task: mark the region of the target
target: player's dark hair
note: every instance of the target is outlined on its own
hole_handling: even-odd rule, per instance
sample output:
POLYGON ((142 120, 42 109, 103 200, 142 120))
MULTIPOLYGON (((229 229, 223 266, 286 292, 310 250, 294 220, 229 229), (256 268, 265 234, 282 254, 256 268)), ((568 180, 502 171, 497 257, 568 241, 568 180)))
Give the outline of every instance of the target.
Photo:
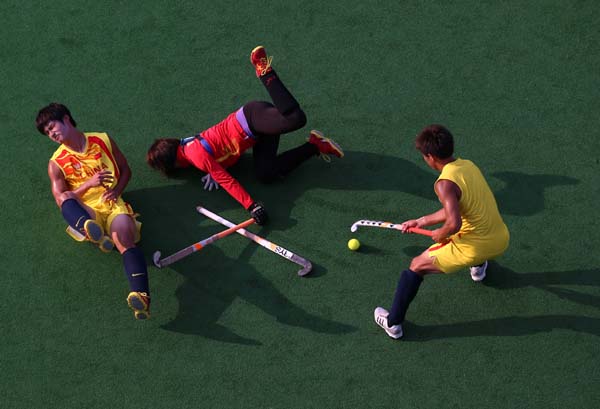
POLYGON ((454 143, 452 135, 448 129, 441 125, 434 124, 426 127, 418 134, 415 141, 416 149, 418 150, 424 155, 430 154, 440 159, 445 159, 452 156, 454 149, 454 143))
POLYGON ((64 105, 59 103, 53 102, 41 109, 38 113, 36 119, 36 126, 38 130, 41 134, 46 135, 44 129, 49 121, 58 121, 63 123, 63 118, 67 115, 69 116, 71 124, 75 127, 77 126, 76 122, 70 112, 68 108, 64 105))
POLYGON ((172 138, 159 138, 161 139, 156 139, 147 152, 146 161, 150 167, 160 171, 167 176, 171 175, 175 169, 177 154, 177 150, 180 144, 180 139, 172 138))

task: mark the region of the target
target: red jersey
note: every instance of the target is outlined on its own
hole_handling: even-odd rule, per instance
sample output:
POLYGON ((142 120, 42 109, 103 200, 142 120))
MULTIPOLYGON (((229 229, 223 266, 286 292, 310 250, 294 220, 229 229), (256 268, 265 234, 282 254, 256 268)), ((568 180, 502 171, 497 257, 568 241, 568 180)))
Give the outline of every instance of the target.
POLYGON ((189 138, 183 141, 178 150, 178 160, 182 165, 186 162, 207 173, 222 187, 246 209, 253 203, 252 198, 236 179, 231 176, 225 169, 238 161, 242 153, 253 146, 256 141, 249 128, 241 107, 240 109, 226 117, 223 121, 200 133, 200 138, 189 138))

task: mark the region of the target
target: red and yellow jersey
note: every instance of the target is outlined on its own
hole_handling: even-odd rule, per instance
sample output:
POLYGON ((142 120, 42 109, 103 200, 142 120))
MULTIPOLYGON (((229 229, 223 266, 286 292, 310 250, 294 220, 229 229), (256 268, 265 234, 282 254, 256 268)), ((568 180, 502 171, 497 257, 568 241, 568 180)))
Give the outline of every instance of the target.
MULTIPOLYGON (((106 170, 110 171, 113 175, 114 179, 111 185, 106 187, 113 188, 118 182, 120 172, 112 151, 112 146, 108 134, 96 132, 84 133, 86 143, 84 152, 77 152, 72 150, 66 146, 61 144, 52 156, 50 160, 54 162, 61 170, 68 186, 69 190, 75 190, 99 171, 106 170)), ((93 208, 97 208, 102 206, 102 194, 106 191, 104 186, 99 186, 88 189, 81 198, 84 203, 93 208)))
POLYGON ((220 163, 224 169, 236 163, 239 159, 242 153, 254 145, 256 142, 255 138, 247 135, 237 118, 237 111, 227 116, 224 120, 201 133, 201 136, 208 142, 212 149, 213 158, 220 163))
POLYGON ((256 143, 256 139, 252 135, 246 124, 246 130, 240 121, 245 122, 242 108, 226 117, 223 121, 200 133, 201 139, 191 139, 189 143, 180 146, 178 150, 178 161, 183 165, 191 164, 202 171, 209 173, 215 181, 246 209, 253 203, 253 199, 241 185, 226 169, 237 162, 242 154, 256 143))

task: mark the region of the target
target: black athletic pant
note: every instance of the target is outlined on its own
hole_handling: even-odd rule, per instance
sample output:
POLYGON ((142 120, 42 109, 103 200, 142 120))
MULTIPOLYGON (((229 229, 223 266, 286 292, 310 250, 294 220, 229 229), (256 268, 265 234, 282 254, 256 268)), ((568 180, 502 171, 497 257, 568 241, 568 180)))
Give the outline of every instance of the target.
POLYGON ((253 101, 245 105, 243 109, 250 129, 257 139, 257 143, 253 146, 253 154, 255 173, 260 180, 267 183, 282 178, 309 158, 318 153, 318 149, 314 144, 307 143, 277 155, 280 135, 302 128, 306 123, 306 116, 295 99, 280 80, 273 69, 271 72, 259 78, 267 90, 273 102, 253 101))

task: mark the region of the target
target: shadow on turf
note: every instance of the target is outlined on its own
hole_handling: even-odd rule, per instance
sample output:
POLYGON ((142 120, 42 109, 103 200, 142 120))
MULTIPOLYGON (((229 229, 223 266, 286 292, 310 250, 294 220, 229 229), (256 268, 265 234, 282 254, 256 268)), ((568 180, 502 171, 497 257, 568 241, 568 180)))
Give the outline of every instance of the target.
MULTIPOLYGON (((273 317, 280 323, 290 326, 304 328, 314 332, 330 334, 342 334, 356 331, 355 327, 320 317, 304 310, 284 296, 275 286, 247 262, 250 256, 258 248, 252 243, 248 243, 238 258, 227 257, 218 247, 205 248, 206 254, 193 260, 187 260, 179 265, 172 267, 187 279, 175 292, 179 303, 176 317, 162 328, 167 330, 180 333, 197 335, 223 342, 247 345, 262 345, 260 341, 239 335, 218 322, 234 302, 243 301, 273 317)), ((244 320, 244 317, 235 317, 235 320, 244 320)))
POLYGON ((494 193, 498 202, 498 206, 502 214, 522 216, 531 216, 544 210, 544 193, 545 189, 556 186, 573 185, 580 183, 577 179, 565 176, 544 174, 540 175, 531 175, 522 173, 506 171, 493 173, 491 175, 503 181, 505 185, 502 189, 494 193))
MULTIPOLYGON (((600 336, 600 319, 588 317, 571 315, 556 315, 535 316, 533 317, 509 317, 441 325, 420 326, 409 322, 405 323, 407 341, 418 341, 456 337, 493 336, 519 336, 551 331, 557 329, 565 329, 600 336)), ((518 273, 491 261, 488 275, 482 284, 486 286, 500 290, 507 290, 532 287, 549 292, 563 299, 580 304, 600 309, 600 297, 556 286, 572 285, 600 287, 600 269, 548 272, 518 273)))
POLYGON ((600 268, 595 269, 551 272, 517 273, 492 261, 490 265, 492 273, 483 281, 484 285, 501 290, 522 288, 527 287, 532 287, 549 292, 563 299, 583 305, 594 307, 600 309, 600 297, 594 296, 569 289, 556 287, 567 285, 587 286, 600 287, 600 268))
MULTIPOLYGON (((192 255, 168 267, 184 277, 184 282, 174 291, 178 301, 178 310, 174 319, 162 327, 168 331, 201 336, 218 341, 246 345, 261 345, 260 341, 239 335, 219 322, 233 303, 241 301, 252 305, 285 325, 304 328, 311 331, 322 333, 341 334, 356 331, 355 327, 323 318, 306 311, 288 299, 267 279, 248 262, 256 251, 269 251, 246 239, 235 235, 224 240, 238 240, 241 254, 233 258, 227 255, 216 245, 205 247, 200 253, 192 255)), ((203 204, 212 209, 219 206, 211 198, 218 200, 220 195, 208 195, 198 186, 186 184, 130 192, 124 196, 141 215, 143 240, 140 244, 151 265, 150 256, 155 250, 160 249, 164 257, 225 228, 197 213, 194 206, 198 202, 199 192, 207 197, 203 204)), ((299 266, 272 253, 273 263, 282 263, 277 270, 284 269, 297 280, 307 279, 296 276, 299 266)), ((269 227, 254 226, 252 230, 261 236, 268 237, 269 227)), ((323 267, 315 265, 310 277, 317 277, 327 272, 323 267)), ((240 221, 250 216, 240 207, 240 221)), ((160 270, 152 268, 151 273, 151 288, 153 274, 161 274, 160 270)))
MULTIPOLYGON (((235 259, 228 257, 215 246, 204 248, 201 256, 191 257, 170 267, 187 279, 176 291, 180 308, 174 320, 164 326, 168 330, 189 334, 195 334, 222 341, 252 345, 261 344, 257 341, 239 336, 217 322, 233 301, 239 298, 257 307, 286 325, 296 326, 323 333, 344 333, 355 331, 354 327, 321 318, 305 311, 287 299, 266 279, 247 262, 259 246, 246 242, 242 255, 235 259)), ((345 158, 329 166, 311 159, 289 176, 287 181, 266 186, 258 184, 253 176, 250 154, 246 156, 230 171, 253 195, 266 203, 271 217, 270 224, 258 233, 266 238, 272 229, 285 230, 298 222, 289 217, 295 202, 309 189, 380 191, 401 191, 434 200, 431 184, 434 180, 434 175, 418 167, 412 162, 390 156, 349 151, 345 158)), ((148 257, 157 249, 162 249, 163 257, 223 229, 215 225, 213 230, 202 234, 197 225, 205 219, 194 211, 195 206, 201 204, 218 213, 232 209, 239 209, 240 215, 238 222, 248 217, 247 213, 223 191, 205 192, 202 188, 200 171, 184 169, 170 185, 126 192, 124 198, 141 214, 144 225, 142 247, 148 257)), ((314 199, 318 202, 310 204, 317 209, 322 206, 344 213, 352 210, 353 204, 314 199)), ((312 277, 326 274, 326 268, 316 265, 312 277)), ((290 263, 290 274, 296 274, 297 266, 290 263)), ((273 255, 275 262, 289 263, 273 255)), ((302 254, 310 260, 310 254, 302 254)), ((285 247, 287 243, 278 243, 285 247)))
POLYGON ((600 319, 582 316, 566 315, 546 315, 534 317, 509 317, 443 325, 418 325, 408 322, 403 325, 405 332, 404 341, 423 341, 456 337, 497 336, 521 336, 553 331, 557 329, 565 329, 600 336, 600 319))

